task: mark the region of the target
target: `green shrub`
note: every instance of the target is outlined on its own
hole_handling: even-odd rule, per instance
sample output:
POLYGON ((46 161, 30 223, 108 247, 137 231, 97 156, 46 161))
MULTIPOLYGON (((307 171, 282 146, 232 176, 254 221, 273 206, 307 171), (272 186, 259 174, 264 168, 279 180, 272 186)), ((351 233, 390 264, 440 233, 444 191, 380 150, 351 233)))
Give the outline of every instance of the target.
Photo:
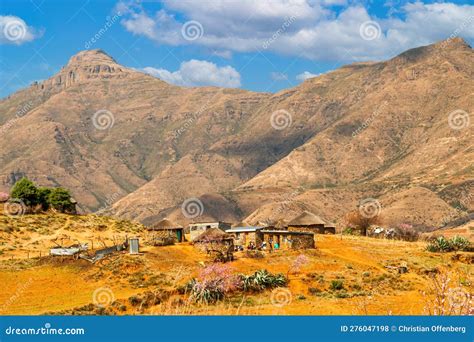
POLYGON ((344 228, 342 233, 345 235, 353 235, 354 233, 354 229, 350 227, 346 227, 348 228, 344 228))
POLYGON ((41 204, 43 210, 48 210, 50 205, 48 198, 51 192, 51 189, 46 187, 42 187, 38 188, 38 196, 39 204, 41 204))
POLYGON ((351 297, 348 293, 344 291, 339 291, 341 292, 337 292, 335 295, 336 298, 347 298, 351 297))
POLYGON ((433 240, 428 243, 426 249, 431 252, 441 252, 462 251, 467 251, 470 247, 470 241, 463 237, 457 236, 450 239, 446 239, 443 235, 433 240))
POLYGON ((313 295, 316 295, 322 292, 320 289, 312 287, 311 286, 308 290, 309 293, 313 295))
POLYGON ((452 245, 453 250, 458 251, 465 251, 469 249, 470 245, 470 241, 467 239, 463 237, 459 236, 454 236, 450 241, 451 247, 452 245))
POLYGON ((71 212, 75 211, 75 205, 68 190, 60 187, 58 188, 37 187, 34 183, 25 177, 15 183, 11 191, 10 196, 13 199, 20 199, 27 207, 34 207, 40 204, 43 210, 47 210, 51 207, 61 212, 65 212, 69 211, 71 212))
POLYGON ((49 205, 60 212, 64 212, 74 210, 74 204, 72 201, 71 196, 68 190, 60 187, 51 189, 48 195, 48 201, 49 205))
POLYGON ((15 183, 10 193, 10 197, 14 199, 21 199, 26 206, 34 206, 40 203, 40 197, 38 189, 33 182, 24 177, 15 183))
POLYGON ((334 291, 338 290, 342 290, 344 287, 343 281, 341 280, 333 280, 330 285, 330 289, 334 291))
POLYGON ((428 244, 427 249, 428 251, 435 252, 447 252, 451 251, 451 247, 449 241, 444 236, 440 236, 435 239, 428 244))

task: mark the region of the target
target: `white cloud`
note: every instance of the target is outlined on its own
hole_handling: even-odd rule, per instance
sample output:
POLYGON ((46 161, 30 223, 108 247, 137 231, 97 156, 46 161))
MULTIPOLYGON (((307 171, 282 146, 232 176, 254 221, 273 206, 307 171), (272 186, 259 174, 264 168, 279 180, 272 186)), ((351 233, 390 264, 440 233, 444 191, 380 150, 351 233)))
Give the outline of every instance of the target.
POLYGON ((288 80, 288 75, 285 74, 280 72, 271 72, 270 75, 271 79, 277 81, 288 80))
POLYGON ((322 0, 322 2, 324 5, 333 6, 342 6, 347 4, 347 1, 345 0, 322 0))
POLYGON ((19 17, 15 16, 8 15, 6 16, 0 16, 0 44, 11 44, 20 45, 24 43, 29 42, 41 36, 41 32, 27 25, 24 20, 19 17))
POLYGON ((192 60, 181 63, 179 70, 172 72, 165 69, 159 69, 151 67, 147 67, 143 68, 143 71, 151 75, 159 78, 169 83, 182 86, 215 86, 233 88, 241 87, 240 74, 233 68, 229 66, 220 67, 213 63, 207 61, 192 60))
POLYGON ((265 50, 283 55, 301 56, 315 60, 346 62, 389 58, 407 49, 445 39, 454 34, 470 39, 474 39, 474 6, 448 3, 425 4, 421 2, 410 3, 400 6, 396 16, 380 19, 369 14, 365 8, 359 5, 341 0, 261 0, 257 2, 252 0, 231 1, 225 0, 214 0, 203 5, 199 2, 164 0, 164 8, 154 14, 149 13, 141 6, 128 6, 122 23, 127 30, 135 34, 143 35, 159 43, 174 45, 199 45, 218 51, 251 52, 265 50), (191 41, 184 39, 181 35, 182 25, 189 20, 199 21, 203 28, 203 34, 198 39, 191 41), (375 21, 382 31, 372 39, 361 34, 361 25, 369 21, 375 21), (334 4, 339 6, 337 12, 333 8, 334 4))
POLYGON ((303 73, 297 75, 296 78, 299 81, 304 81, 310 78, 316 77, 320 75, 321 74, 314 74, 308 71, 304 71, 303 73))
POLYGON ((232 57, 232 52, 227 50, 219 51, 220 50, 215 50, 211 53, 214 55, 225 59, 231 59, 232 57))

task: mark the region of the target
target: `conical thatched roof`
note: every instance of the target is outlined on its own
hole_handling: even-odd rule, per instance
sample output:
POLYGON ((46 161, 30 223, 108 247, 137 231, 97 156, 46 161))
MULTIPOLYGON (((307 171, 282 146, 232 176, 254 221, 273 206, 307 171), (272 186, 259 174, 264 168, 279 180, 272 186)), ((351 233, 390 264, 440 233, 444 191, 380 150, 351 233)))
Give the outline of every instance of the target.
POLYGON ((218 228, 210 228, 205 231, 201 234, 195 239, 194 238, 194 242, 202 242, 221 241, 233 238, 218 228))
POLYGON ((152 229, 157 230, 175 229, 179 228, 183 228, 183 227, 165 218, 158 222, 152 225, 151 226, 152 229))
POLYGON ((319 225, 323 225, 326 223, 320 217, 314 214, 307 211, 304 211, 304 212, 296 217, 288 223, 288 226, 302 226, 319 225))

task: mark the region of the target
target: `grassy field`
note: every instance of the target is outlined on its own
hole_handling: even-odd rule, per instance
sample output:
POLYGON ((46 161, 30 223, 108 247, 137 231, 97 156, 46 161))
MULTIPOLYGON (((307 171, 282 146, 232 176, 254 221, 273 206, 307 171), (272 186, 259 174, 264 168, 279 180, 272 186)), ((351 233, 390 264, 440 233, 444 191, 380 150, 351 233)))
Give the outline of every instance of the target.
POLYGON ((0 217, 0 241, 2 253, 0 263, 0 314, 150 314, 259 315, 264 314, 287 315, 338 315, 383 314, 403 315, 426 314, 434 304, 433 280, 449 273, 450 279, 449 288, 466 293, 473 293, 472 253, 431 253, 426 251, 424 242, 408 242, 335 235, 317 235, 316 250, 296 251, 278 251, 259 259, 246 257, 242 252, 236 254, 236 260, 227 264, 233 273, 250 274, 262 268, 274 273, 282 273, 290 279, 286 288, 252 293, 235 292, 215 304, 203 305, 189 300, 189 296, 177 290, 211 263, 207 257, 188 243, 162 247, 141 246, 142 255, 119 253, 94 264, 87 261, 45 257, 25 257, 25 251, 32 250, 46 254, 48 248, 53 246, 51 239, 66 235, 72 240, 91 240, 100 237, 101 241, 132 234, 141 235, 141 227, 135 224, 88 216, 69 217, 65 215, 26 215, 15 219, 0 217), (303 253, 305 263, 295 268, 295 262, 303 253), (398 273, 399 266, 407 267, 408 273, 398 273), (275 295, 281 298, 275 304, 275 295), (48 225, 40 225, 47 219, 48 225))

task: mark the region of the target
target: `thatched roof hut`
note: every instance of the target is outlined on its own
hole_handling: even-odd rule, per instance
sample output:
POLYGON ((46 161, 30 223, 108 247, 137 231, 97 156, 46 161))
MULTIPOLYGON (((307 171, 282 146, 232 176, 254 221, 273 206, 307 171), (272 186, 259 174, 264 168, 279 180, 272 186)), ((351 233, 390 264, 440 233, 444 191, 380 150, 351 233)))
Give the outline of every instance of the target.
POLYGON ((158 222, 152 225, 147 227, 147 229, 152 235, 150 238, 156 246, 164 243, 163 241, 171 239, 175 242, 180 242, 184 241, 184 228, 178 224, 171 221, 165 218, 158 222))
POLYGON ((287 224, 290 226, 302 226, 319 225, 323 225, 326 223, 320 217, 310 212, 306 211, 305 211, 293 219, 287 224))
POLYGON ((208 254, 213 256, 214 261, 228 261, 233 259, 233 255, 234 245, 232 236, 224 232, 218 228, 210 228, 205 231, 196 238, 193 242, 195 246, 208 254))
POLYGON ((288 230, 293 231, 306 231, 316 233, 324 233, 325 221, 318 216, 308 211, 305 211, 293 219, 288 223, 288 230))
POLYGON ((232 240, 232 237, 228 234, 217 228, 210 228, 198 236, 194 241, 194 243, 218 242, 224 241, 227 240, 232 240))

